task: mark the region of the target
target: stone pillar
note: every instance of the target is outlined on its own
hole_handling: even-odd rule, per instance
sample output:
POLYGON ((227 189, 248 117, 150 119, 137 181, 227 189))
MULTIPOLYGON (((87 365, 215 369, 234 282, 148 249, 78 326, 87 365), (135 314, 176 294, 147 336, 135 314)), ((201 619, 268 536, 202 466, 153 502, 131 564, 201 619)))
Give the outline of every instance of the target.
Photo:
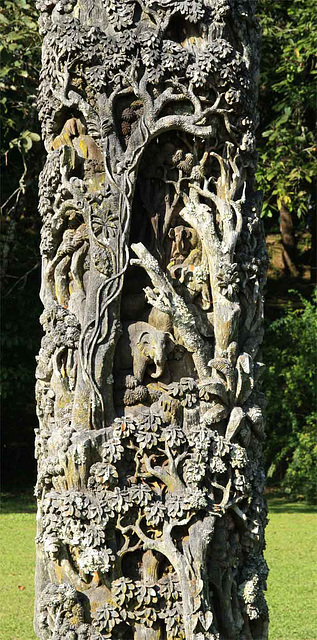
POLYGON ((267 570, 263 556, 266 509, 262 495, 264 479, 262 457, 264 399, 258 383, 263 367, 259 350, 263 334, 263 291, 267 261, 264 236, 259 214, 261 201, 254 187, 256 106, 260 35, 251 0, 38 0, 43 49, 39 112, 48 157, 40 179, 43 265, 41 298, 45 307, 41 318, 44 332, 37 368, 37 404, 40 425, 36 436, 38 517, 35 630, 40 640, 267 640, 267 615, 264 595, 267 570))

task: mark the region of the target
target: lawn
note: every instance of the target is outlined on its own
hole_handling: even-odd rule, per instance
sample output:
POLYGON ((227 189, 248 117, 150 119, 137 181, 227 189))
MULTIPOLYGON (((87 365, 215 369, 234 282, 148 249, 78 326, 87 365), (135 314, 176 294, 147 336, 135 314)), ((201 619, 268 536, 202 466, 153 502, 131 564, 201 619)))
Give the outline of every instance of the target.
POLYGON ((301 503, 288 503, 284 500, 276 498, 269 500, 270 518, 266 536, 267 544, 265 556, 270 568, 268 583, 267 599, 270 611, 270 640, 317 640, 316 578, 317 556, 317 521, 316 510, 301 503))
POLYGON ((0 593, 0 640, 35 640, 36 636, 33 631, 34 581, 35 573, 35 549, 34 540, 36 529, 36 518, 34 501, 28 496, 18 498, 9 498, 4 495, 1 500, 0 535, 1 570, 0 593))
MULTIPOLYGON (((316 599, 316 582, 317 536, 317 523, 316 512, 310 507, 301 503, 288 503, 283 499, 274 498, 269 500, 270 512, 270 520, 267 530, 267 543, 266 558, 271 569, 268 584, 267 598, 270 609, 270 640, 317 640, 316 599)), ((0 640, 36 640, 32 627, 35 553, 34 547, 35 525, 35 505, 29 497, 15 499, 4 496, 2 500, 2 509, 0 533, 1 547, 1 568, 0 599, 1 603, 0 622, 0 640)))

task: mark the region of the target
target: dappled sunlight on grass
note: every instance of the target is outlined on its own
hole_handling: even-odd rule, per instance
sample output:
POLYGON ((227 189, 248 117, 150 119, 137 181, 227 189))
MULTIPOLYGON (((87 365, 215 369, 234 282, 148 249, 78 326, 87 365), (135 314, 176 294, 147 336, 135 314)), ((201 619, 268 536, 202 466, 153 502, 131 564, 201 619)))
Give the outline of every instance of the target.
POLYGON ((20 513, 36 513, 37 506, 36 503, 36 498, 30 493, 22 493, 17 496, 6 492, 1 492, 1 514, 20 513))
POLYGON ((287 501, 284 497, 275 497, 273 498, 269 498, 269 506, 270 514, 274 513, 282 513, 289 514, 294 513, 298 514, 303 513, 309 514, 310 513, 317 513, 317 506, 308 504, 304 502, 287 501))

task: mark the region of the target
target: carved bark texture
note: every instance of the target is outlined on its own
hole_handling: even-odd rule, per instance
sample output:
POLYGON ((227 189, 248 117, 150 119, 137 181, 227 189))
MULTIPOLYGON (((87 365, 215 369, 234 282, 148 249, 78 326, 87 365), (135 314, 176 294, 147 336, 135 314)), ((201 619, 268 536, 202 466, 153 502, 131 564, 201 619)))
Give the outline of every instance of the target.
POLYGON ((40 24, 44 40, 39 110, 48 157, 40 181, 43 268, 42 289, 44 335, 37 366, 37 403, 40 426, 37 433, 38 500, 37 567, 35 628, 40 640, 265 640, 267 636, 267 609, 263 593, 268 572, 263 556, 266 509, 263 497, 262 443, 264 435, 262 411, 264 401, 257 382, 262 370, 259 351, 263 333, 263 294, 267 257, 259 214, 260 200, 254 188, 256 95, 259 55, 259 33, 252 0, 39 0, 40 24))

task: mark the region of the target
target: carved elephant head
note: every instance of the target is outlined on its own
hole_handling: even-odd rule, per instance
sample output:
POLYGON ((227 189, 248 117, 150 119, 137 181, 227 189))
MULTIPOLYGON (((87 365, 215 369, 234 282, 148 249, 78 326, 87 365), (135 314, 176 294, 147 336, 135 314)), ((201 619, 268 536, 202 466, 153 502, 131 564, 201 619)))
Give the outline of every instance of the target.
POLYGON ((138 322, 130 326, 129 331, 133 362, 133 373, 135 377, 141 383, 145 374, 147 367, 154 364, 156 369, 150 373, 151 377, 156 379, 163 375, 164 369, 168 354, 173 350, 175 344, 172 335, 168 332, 164 332, 159 330, 145 322, 138 322))

